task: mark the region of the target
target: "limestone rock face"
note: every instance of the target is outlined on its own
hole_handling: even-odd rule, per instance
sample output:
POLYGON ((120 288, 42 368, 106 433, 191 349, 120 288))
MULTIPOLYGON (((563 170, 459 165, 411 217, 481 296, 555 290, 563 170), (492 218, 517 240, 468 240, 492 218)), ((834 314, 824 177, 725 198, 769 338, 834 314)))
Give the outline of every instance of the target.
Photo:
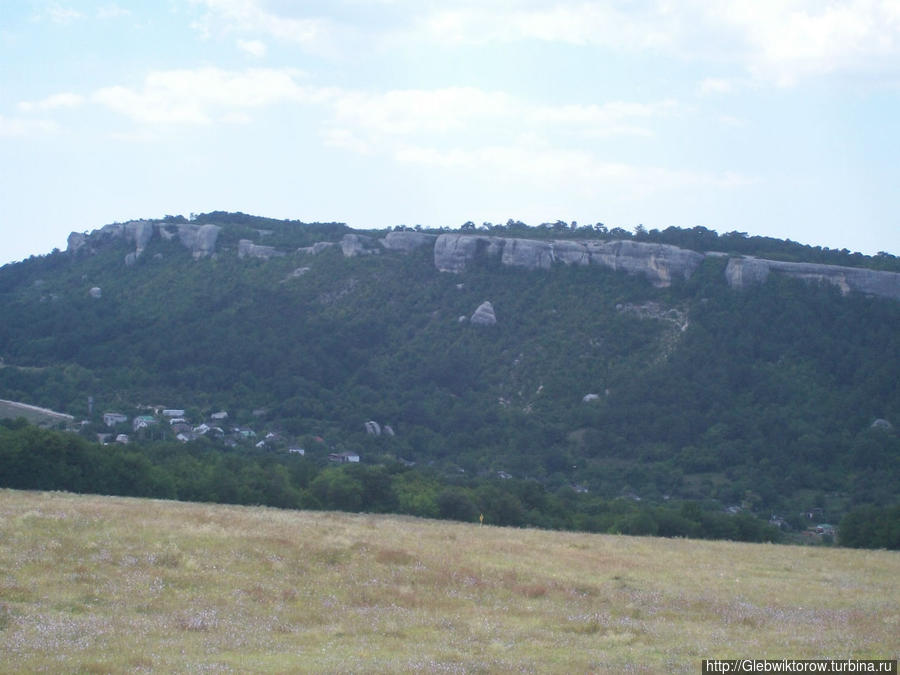
POLYGON ((437 235, 419 232, 401 231, 395 231, 389 233, 383 238, 378 241, 385 249, 407 253, 427 245, 432 245, 436 239, 437 235))
POLYGON ((727 283, 733 288, 741 289, 751 285, 761 284, 765 282, 769 274, 769 270, 768 261, 751 258, 731 258, 728 263, 725 270, 725 275, 727 283))
POLYGON ((364 425, 367 435, 380 436, 382 432, 380 425, 375 421, 371 420, 366 422, 364 425))
POLYGON ((153 221, 143 220, 125 222, 124 229, 124 233, 126 240, 133 242, 136 248, 135 253, 136 257, 140 257, 147 245, 153 237, 155 231, 155 227, 153 221))
POLYGON ((648 278, 657 286, 669 286, 673 278, 678 277, 685 279, 690 278, 703 259, 703 254, 670 245, 625 241, 596 242, 591 240, 585 244, 590 254, 592 264, 598 264, 616 270, 622 270, 630 274, 640 274, 648 278))
POLYGON ((475 325, 480 325, 484 326, 495 325, 497 321, 492 303, 488 301, 485 301, 478 307, 471 317, 470 322, 475 325))
POLYGON ((555 260, 552 242, 514 238, 516 239, 499 240, 502 244, 501 264, 508 266, 525 267, 529 269, 548 269, 555 260))
POLYGON ((238 258, 250 257, 263 259, 267 260, 272 257, 276 257, 285 256, 284 252, 277 251, 273 246, 256 245, 251 240, 241 239, 238 245, 238 258))
POLYGON ((317 255, 328 249, 338 245, 334 242, 318 242, 308 247, 301 247, 297 249, 297 253, 317 255))
POLYGON ((764 282, 768 274, 773 272, 815 283, 828 283, 838 287, 843 295, 853 292, 900 300, 900 273, 843 266, 775 261, 752 258, 737 258, 729 260, 726 270, 726 279, 732 288, 743 288, 748 285, 764 282))
POLYGON ((645 276, 659 286, 668 286, 675 277, 689 278, 703 260, 703 254, 669 245, 624 241, 547 241, 474 235, 442 234, 435 241, 434 258, 436 267, 441 271, 459 273, 466 269, 467 265, 476 259, 498 257, 503 265, 524 267, 528 269, 547 269, 555 262, 581 265, 594 264, 645 276))
POLYGON ((85 246, 87 237, 84 233, 75 232, 71 232, 67 239, 67 253, 73 254, 77 252, 85 246))
POLYGON ((219 226, 208 224, 200 226, 188 224, 182 224, 178 226, 178 232, 179 238, 182 244, 191 251, 192 255, 195 259, 210 256, 215 250, 215 245, 221 228, 219 226))
POLYGON ((366 255, 378 253, 377 249, 369 248, 372 242, 372 238, 364 235, 350 234, 345 234, 342 238, 340 244, 344 257, 354 257, 360 255, 366 255))
POLYGON ((553 242, 553 251, 555 259, 565 264, 584 265, 590 264, 591 258, 586 245, 580 242, 566 240, 553 242))
POLYGON ((466 266, 480 256, 492 257, 500 254, 503 247, 503 240, 495 237, 472 235, 450 234, 442 234, 435 240, 434 255, 435 264, 439 271, 459 273, 465 270, 466 266))

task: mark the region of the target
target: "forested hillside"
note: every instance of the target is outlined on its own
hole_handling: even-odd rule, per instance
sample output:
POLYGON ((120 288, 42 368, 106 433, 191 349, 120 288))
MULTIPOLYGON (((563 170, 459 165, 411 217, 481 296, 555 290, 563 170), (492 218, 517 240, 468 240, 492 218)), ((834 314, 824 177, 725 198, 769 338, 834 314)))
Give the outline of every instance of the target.
MULTIPOLYGON (((461 488, 476 508, 482 483, 535 485, 555 499, 621 499, 648 505, 691 503, 754 514, 797 532, 814 522, 837 522, 852 506, 896 504, 900 469, 900 439, 892 425, 900 423, 900 301, 871 298, 772 274, 764 284, 733 291, 722 278, 728 256, 707 256, 690 278, 659 288, 640 277, 607 269, 557 265, 541 270, 509 268, 489 260, 454 275, 437 271, 427 246, 405 253, 368 246, 379 254, 344 256, 338 246, 297 253, 319 241, 337 242, 351 230, 342 224, 305 224, 218 213, 189 221, 222 227, 214 255, 196 259, 177 240, 151 239, 137 260, 122 262, 132 247, 116 239, 75 254, 57 252, 0 269, 0 398, 50 407, 89 420, 82 433, 94 439, 104 412, 115 410, 131 418, 148 412, 144 406, 179 408, 196 424, 217 410, 229 411, 229 425, 273 434, 273 448, 304 447, 307 462, 324 462, 329 453, 356 452, 365 466, 413 467, 441 485, 461 488), (492 304, 497 324, 481 325, 468 320, 485 300, 492 304), (273 250, 260 257, 238 255, 241 239, 273 250), (394 432, 374 435, 369 420, 394 432)), ((718 235, 702 228, 629 233, 556 224, 533 228, 515 222, 480 228, 494 236, 629 238, 730 253, 755 254, 776 259, 898 270, 897 259, 886 254, 871 257, 740 235, 718 235)), ((163 422, 131 437, 131 450, 174 439, 163 422)), ((575 527, 570 520, 523 518, 520 522, 575 527)), ((218 448, 223 442, 204 437, 201 443, 218 448)))

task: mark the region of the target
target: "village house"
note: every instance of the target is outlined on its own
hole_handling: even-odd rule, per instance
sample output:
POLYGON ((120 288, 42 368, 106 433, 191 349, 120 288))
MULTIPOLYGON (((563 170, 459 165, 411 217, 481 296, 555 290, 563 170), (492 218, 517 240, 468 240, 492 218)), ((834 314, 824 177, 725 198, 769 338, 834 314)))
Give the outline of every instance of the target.
POLYGON ((109 427, 115 426, 116 424, 123 423, 128 421, 128 417, 122 414, 114 412, 108 412, 103 414, 103 418, 104 424, 109 427))
POLYGON ((148 428, 150 426, 156 424, 156 420, 153 416, 145 415, 134 417, 133 424, 133 431, 137 431, 140 429, 148 428))
POLYGON ((360 457, 357 453, 351 452, 343 452, 339 453, 330 453, 328 456, 329 461, 344 463, 356 463, 360 462, 360 457))
POLYGON ((165 409, 161 412, 163 416, 173 418, 183 418, 185 415, 185 410, 181 409, 165 409))

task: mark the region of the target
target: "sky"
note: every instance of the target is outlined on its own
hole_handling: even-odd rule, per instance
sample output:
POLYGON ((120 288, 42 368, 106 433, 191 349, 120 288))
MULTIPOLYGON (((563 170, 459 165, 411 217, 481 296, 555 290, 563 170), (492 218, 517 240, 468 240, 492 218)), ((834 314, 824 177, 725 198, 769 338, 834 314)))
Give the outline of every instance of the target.
POLYGON ((870 254, 900 250, 900 0, 614 0, 607 2, 529 0, 0 0, 0 265, 66 247, 66 235, 133 219, 224 210, 302 221, 341 221, 358 228, 458 226, 465 222, 572 222, 632 229, 704 226, 722 233, 737 231, 870 254))

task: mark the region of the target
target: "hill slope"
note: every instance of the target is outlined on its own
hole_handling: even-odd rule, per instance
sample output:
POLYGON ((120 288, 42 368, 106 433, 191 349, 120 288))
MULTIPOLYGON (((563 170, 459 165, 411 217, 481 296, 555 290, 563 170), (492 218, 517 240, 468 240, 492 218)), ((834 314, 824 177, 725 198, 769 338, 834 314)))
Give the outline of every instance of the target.
POLYGON ((0 640, 5 668, 16 671, 61 670, 87 672, 234 670, 245 672, 473 672, 618 672, 638 668, 653 672, 696 672, 702 658, 897 658, 896 626, 900 618, 900 556, 892 553, 562 533, 442 523, 405 517, 303 512, 0 490, 0 640))
POLYGON ((799 265, 824 262, 894 269, 892 256, 863 259, 845 254, 699 231, 648 233, 627 247, 592 243, 593 257, 611 264, 564 264, 563 254, 606 232, 508 226, 502 231, 457 233, 453 251, 472 250, 457 274, 438 271, 437 244, 426 233, 400 233, 431 244, 389 247, 339 224, 299 224, 234 214, 208 214, 195 220, 141 221, 70 238, 71 254, 57 253, 0 269, 0 314, 18 319, 0 324, 0 396, 87 417, 92 396, 91 433, 102 431, 101 413, 147 414, 144 405, 184 409, 193 427, 221 409, 230 413, 224 436, 236 425, 307 450, 311 460, 339 451, 358 453, 365 463, 414 462, 453 484, 499 476, 536 481, 547 490, 661 502, 671 499, 709 500, 768 516, 777 512, 796 528, 806 527, 800 513, 815 513, 815 521, 836 522, 850 505, 895 503, 900 466, 900 440, 891 426, 900 420, 900 302, 841 290, 849 276, 819 275, 815 284, 776 270, 736 289, 727 271, 739 254, 767 253, 799 265), (677 237, 736 255, 681 254, 627 259, 623 250, 682 243, 677 237), (526 237, 561 240, 545 258, 541 246, 499 245, 526 237), (485 301, 490 301, 497 324, 480 326, 469 319, 485 301), (366 433, 369 420, 395 435, 366 433))

